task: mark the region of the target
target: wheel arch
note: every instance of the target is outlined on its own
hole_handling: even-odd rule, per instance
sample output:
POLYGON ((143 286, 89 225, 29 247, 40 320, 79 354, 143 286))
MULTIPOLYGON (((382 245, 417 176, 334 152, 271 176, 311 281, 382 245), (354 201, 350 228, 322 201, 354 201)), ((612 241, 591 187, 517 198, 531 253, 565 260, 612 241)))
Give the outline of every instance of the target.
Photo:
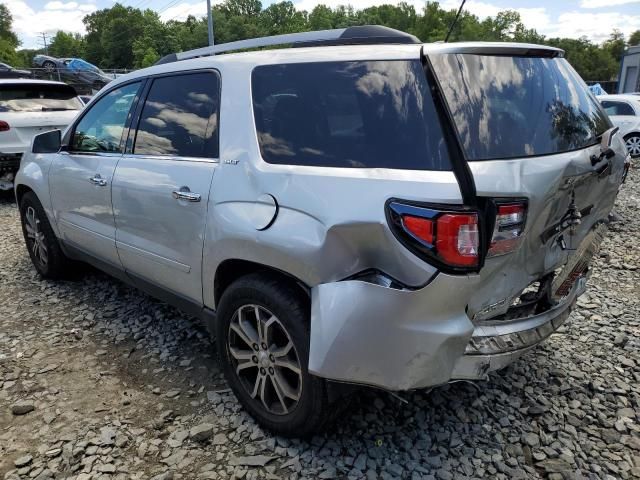
POLYGON ((310 287, 294 276, 268 265, 241 259, 227 259, 220 263, 216 270, 214 278, 214 300, 216 308, 224 292, 232 283, 240 278, 248 275, 257 273, 276 278, 293 286, 310 301, 310 287))
POLYGON ((32 192, 37 196, 32 188, 24 184, 18 184, 15 189, 16 199, 18 206, 19 206, 22 199, 26 193, 31 192, 32 192))

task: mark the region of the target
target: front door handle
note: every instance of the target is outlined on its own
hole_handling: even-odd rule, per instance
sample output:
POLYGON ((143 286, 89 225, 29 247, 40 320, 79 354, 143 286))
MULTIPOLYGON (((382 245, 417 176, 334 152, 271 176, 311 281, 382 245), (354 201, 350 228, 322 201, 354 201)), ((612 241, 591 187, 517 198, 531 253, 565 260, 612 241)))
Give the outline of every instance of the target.
POLYGON ((93 184, 99 186, 104 186, 108 185, 106 180, 102 178, 100 174, 97 174, 92 177, 89 178, 89 181, 93 184))
POLYGON ((187 187, 183 187, 179 190, 174 190, 172 193, 173 198, 179 200, 185 200, 189 202, 201 202, 201 195, 198 193, 190 192, 187 187))

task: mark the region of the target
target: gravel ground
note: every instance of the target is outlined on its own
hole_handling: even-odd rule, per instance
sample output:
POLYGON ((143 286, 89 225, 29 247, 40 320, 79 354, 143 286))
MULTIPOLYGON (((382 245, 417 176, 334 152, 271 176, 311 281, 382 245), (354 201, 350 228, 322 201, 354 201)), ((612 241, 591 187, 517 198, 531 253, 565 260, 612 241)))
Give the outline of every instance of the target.
POLYGON ((407 405, 385 392, 363 391, 333 429, 308 441, 289 440, 273 436, 259 428, 239 405, 219 372, 206 331, 197 321, 94 270, 73 281, 55 283, 41 280, 34 272, 24 248, 15 203, 0 199, 0 478, 11 479, 200 479, 395 478, 454 479, 487 477, 498 479, 539 478, 640 478, 640 248, 640 170, 634 170, 618 199, 617 212, 623 220, 614 224, 597 260, 589 289, 567 323, 545 343, 513 365, 479 383, 458 383, 406 395, 407 405))

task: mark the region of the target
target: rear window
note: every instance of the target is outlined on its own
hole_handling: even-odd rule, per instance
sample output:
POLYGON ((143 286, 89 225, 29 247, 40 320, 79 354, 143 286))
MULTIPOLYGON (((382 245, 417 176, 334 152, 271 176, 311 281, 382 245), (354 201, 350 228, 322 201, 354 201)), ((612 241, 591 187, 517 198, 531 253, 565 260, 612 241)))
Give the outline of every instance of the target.
POLYGON ((635 116, 634 110, 632 106, 628 104, 623 102, 605 101, 600 101, 603 107, 608 115, 619 116, 635 116))
POLYGON ((483 160, 522 157, 552 154, 580 149, 595 144, 598 137, 611 126, 606 114, 575 71, 565 59, 499 56, 487 56, 472 54, 436 54, 429 57, 432 63, 453 118, 467 160, 483 160))
POLYGON ((83 106, 75 91, 72 87, 65 85, 23 84, 7 85, 0 85, 0 112, 32 112, 74 110, 82 109, 83 106))
POLYGON ((296 165, 351 168, 381 168, 423 170, 451 170, 448 153, 421 63, 417 61, 402 61, 329 62, 262 66, 255 68, 252 75, 253 104, 258 138, 263 159, 268 163, 296 165))

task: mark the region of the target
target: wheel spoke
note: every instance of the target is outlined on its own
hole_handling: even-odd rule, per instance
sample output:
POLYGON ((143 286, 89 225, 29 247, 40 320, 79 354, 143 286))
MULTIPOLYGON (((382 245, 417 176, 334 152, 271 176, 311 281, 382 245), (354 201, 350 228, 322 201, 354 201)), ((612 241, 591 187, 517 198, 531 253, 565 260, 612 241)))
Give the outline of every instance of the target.
POLYGON ((279 367, 288 369, 299 375, 301 374, 301 371, 300 366, 289 360, 276 358, 275 365, 279 367))
POLYGON ((241 350, 236 348, 230 347, 229 350, 231 354, 236 360, 243 361, 251 360, 253 356, 253 352, 249 350, 241 350))
POLYGON ((240 374, 241 371, 246 369, 249 368, 258 368, 258 366, 250 360, 249 361, 245 361, 241 363, 239 362, 236 368, 236 374, 240 374))
POLYGON ((39 257, 43 264, 46 264, 48 260, 48 253, 46 247, 43 243, 40 243, 39 250, 39 257))
POLYGON ((276 373, 273 376, 273 380, 278 383, 279 388, 285 396, 293 400, 298 401, 300 397, 300 390, 301 382, 297 390, 294 390, 276 369, 276 373))
POLYGON ((282 407, 284 415, 288 413, 288 409, 284 398, 284 393, 281 391, 279 383, 275 380, 273 376, 270 376, 270 380, 282 407))
POLYGON ((259 342, 262 343, 266 341, 263 330, 264 326, 262 321, 261 318, 260 309, 261 308, 256 305, 254 307, 254 313, 256 321, 256 329, 258 337, 259 342))
POLYGON ((293 343, 290 341, 283 347, 274 349, 270 349, 270 353, 276 358, 278 358, 286 356, 290 352, 293 347, 293 343))
POLYGON ((272 327, 277 322, 277 318, 276 317, 272 315, 263 325, 262 330, 264 338, 263 339, 264 343, 270 347, 270 331, 272 327))
POLYGON ((35 240, 36 236, 35 238, 36 233, 35 231, 29 222, 25 223, 25 228, 28 237, 35 240))
POLYGON ((265 408, 269 411, 271 411, 271 407, 267 404, 265 391, 266 383, 266 378, 262 376, 262 380, 260 390, 260 397, 263 404, 265 408))
POLYGON ((256 378, 253 390, 250 394, 252 398, 256 398, 256 395, 259 393, 260 387, 263 382, 263 378, 261 375, 257 375, 256 378))

